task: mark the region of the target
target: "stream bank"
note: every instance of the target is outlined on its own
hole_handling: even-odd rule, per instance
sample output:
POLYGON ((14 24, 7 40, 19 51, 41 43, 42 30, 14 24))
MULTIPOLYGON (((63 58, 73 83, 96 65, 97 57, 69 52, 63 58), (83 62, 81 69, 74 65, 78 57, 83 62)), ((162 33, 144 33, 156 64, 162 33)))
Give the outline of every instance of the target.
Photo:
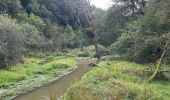
POLYGON ((77 67, 77 63, 75 59, 74 58, 62 57, 56 57, 52 60, 44 63, 40 63, 43 62, 48 58, 46 57, 44 58, 28 58, 26 63, 21 65, 17 65, 9 68, 8 69, 0 70, 0 73, 6 73, 6 75, 4 75, 4 74, 0 76, 1 80, 3 80, 4 83, 0 83, 0 100, 10 100, 14 98, 18 95, 21 94, 26 93, 29 91, 34 90, 34 89, 50 83, 56 80, 60 77, 76 69, 77 67), (3 79, 10 80, 5 82, 3 79), (23 76, 22 78, 18 77, 15 76, 23 76))
POLYGON ((52 97, 58 98, 64 94, 70 86, 74 84, 77 80, 80 80, 82 76, 92 69, 93 68, 88 65, 96 60, 78 60, 78 67, 73 71, 61 77, 55 81, 54 81, 51 83, 47 85, 45 85, 39 88, 33 90, 27 93, 21 95, 15 98, 14 100, 48 100, 52 97))

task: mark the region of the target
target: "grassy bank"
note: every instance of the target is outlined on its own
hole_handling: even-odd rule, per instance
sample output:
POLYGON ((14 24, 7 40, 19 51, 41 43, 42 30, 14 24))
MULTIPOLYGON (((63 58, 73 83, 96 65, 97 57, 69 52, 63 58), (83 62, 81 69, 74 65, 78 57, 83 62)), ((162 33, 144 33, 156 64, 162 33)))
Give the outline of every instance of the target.
POLYGON ((63 75, 75 69, 76 67, 76 62, 73 58, 57 57, 56 57, 52 55, 42 55, 44 56, 29 57, 25 59, 25 63, 23 64, 19 64, 15 66, 8 67, 7 69, 0 70, 0 99, 8 99, 15 96, 19 93, 25 92, 30 90, 36 87, 38 87, 44 84, 46 84, 57 79, 58 77, 63 75))
POLYGON ((154 82, 150 83, 145 83, 148 78, 148 74, 145 69, 144 65, 140 65, 138 64, 125 61, 106 61, 108 62, 104 62, 100 63, 101 67, 95 68, 90 72, 80 81, 69 89, 67 94, 66 95, 66 99, 69 100, 168 100, 170 97, 170 82, 166 81, 160 81, 155 80, 154 82))

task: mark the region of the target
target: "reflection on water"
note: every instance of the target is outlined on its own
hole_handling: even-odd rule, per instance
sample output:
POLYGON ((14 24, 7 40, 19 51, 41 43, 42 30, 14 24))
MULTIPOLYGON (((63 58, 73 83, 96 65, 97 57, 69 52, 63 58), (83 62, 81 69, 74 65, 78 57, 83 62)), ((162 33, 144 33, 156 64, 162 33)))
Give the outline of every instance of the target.
POLYGON ((53 96, 58 97, 62 96, 67 90, 70 86, 74 84, 77 80, 80 80, 82 76, 86 73, 91 70, 91 67, 88 65, 92 62, 95 62, 93 61, 84 60, 82 61, 77 61, 79 62, 78 66, 80 66, 73 72, 54 82, 48 85, 44 86, 40 88, 30 92, 26 94, 24 94, 15 98, 14 100, 50 100, 49 97, 53 96))

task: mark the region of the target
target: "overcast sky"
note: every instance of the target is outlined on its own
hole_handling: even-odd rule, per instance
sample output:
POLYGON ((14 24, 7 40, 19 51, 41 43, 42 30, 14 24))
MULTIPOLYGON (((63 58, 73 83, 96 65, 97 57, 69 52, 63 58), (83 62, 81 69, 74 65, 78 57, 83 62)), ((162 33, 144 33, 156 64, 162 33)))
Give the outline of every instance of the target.
POLYGON ((109 5, 111 4, 111 0, 91 0, 91 3, 97 7, 99 8, 106 9, 110 7, 109 5))

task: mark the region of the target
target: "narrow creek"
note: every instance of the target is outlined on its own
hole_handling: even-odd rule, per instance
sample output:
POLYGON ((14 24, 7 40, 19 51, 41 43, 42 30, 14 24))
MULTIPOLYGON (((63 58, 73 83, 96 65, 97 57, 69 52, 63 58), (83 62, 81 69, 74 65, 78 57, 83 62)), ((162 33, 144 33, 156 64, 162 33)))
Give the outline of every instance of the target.
POLYGON ((64 94, 70 86, 74 84, 77 80, 80 80, 82 76, 92 69, 93 68, 88 65, 91 63, 96 61, 94 60, 79 60, 78 63, 78 68, 74 71, 72 73, 68 74, 57 80, 47 85, 43 86, 39 88, 22 95, 18 96, 12 100, 50 100, 51 95, 52 96, 54 97, 54 96, 58 98, 64 94))

